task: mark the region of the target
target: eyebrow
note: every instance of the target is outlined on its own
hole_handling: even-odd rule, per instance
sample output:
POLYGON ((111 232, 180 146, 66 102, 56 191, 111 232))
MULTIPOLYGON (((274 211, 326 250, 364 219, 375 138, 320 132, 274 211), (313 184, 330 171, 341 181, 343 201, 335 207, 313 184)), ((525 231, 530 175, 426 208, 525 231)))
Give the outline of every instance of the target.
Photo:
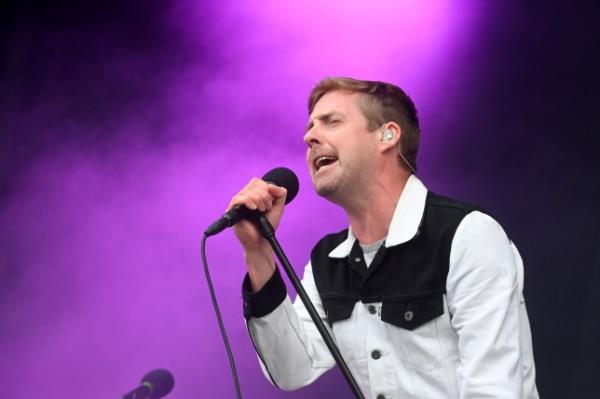
POLYGON ((343 114, 342 114, 338 112, 330 112, 328 113, 322 114, 317 116, 313 119, 309 121, 307 125, 305 130, 308 131, 314 126, 314 120, 318 120, 322 122, 326 123, 335 117, 339 117, 343 118, 343 114))

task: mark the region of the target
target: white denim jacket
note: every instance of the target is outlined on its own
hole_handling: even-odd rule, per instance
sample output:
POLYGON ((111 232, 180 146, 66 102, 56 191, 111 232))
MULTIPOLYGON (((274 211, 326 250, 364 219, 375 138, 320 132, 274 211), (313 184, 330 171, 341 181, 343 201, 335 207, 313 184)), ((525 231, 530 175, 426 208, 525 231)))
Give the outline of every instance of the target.
MULTIPOLYGON (((335 322, 330 330, 365 397, 377 399, 410 398, 428 399, 539 398, 535 383, 535 371, 529 323, 523 295, 523 263, 517 250, 496 221, 484 213, 474 211, 465 216, 458 228, 452 242, 444 303, 444 314, 411 331, 380 321, 380 303, 372 304, 356 303, 350 318, 335 322)), ((336 365, 300 299, 293 304, 287 295, 284 300, 267 315, 249 318, 247 324, 265 375, 281 389, 292 390, 309 384, 336 365)), ((413 174, 409 179, 400 198, 391 223, 385 245, 391 247, 408 241, 416 234, 424 211, 427 189, 413 174)), ((327 320, 309 263, 305 269, 302 283, 322 319, 327 320)), ((328 255, 333 258, 347 257, 356 239, 350 228, 347 239, 328 255)), ((282 279, 277 271, 272 279, 282 279)))

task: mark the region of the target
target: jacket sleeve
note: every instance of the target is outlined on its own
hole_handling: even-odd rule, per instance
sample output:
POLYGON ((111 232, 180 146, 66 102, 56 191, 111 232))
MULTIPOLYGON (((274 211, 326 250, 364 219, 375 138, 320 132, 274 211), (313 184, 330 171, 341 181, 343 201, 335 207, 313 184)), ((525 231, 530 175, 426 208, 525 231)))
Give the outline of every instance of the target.
MULTIPOLYGON (((254 294, 250 293, 248 275, 245 279, 243 286, 244 312, 249 332, 260 360, 263 371, 273 384, 284 390, 293 390, 310 384, 326 371, 334 366, 335 362, 304 306, 299 298, 292 304, 278 269, 261 290, 254 294)), ((322 319, 326 320, 325 312, 314 282, 310 262, 305 269, 302 284, 322 319)), ((325 323, 330 333, 332 329, 325 323)))
POLYGON ((450 266, 447 281, 447 296, 452 325, 458 336, 458 346, 460 359, 458 371, 460 399, 483 398, 504 398, 516 399, 522 397, 522 378, 520 331, 520 297, 517 268, 523 266, 516 264, 511 243, 498 223, 490 217, 480 212, 472 212, 464 218, 457 230, 451 247, 450 266))

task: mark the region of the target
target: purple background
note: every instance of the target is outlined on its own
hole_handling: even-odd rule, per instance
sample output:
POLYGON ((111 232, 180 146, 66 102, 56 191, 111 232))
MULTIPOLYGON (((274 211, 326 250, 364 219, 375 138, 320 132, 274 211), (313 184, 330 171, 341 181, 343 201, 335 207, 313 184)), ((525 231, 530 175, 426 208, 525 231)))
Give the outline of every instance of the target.
MULTIPOLYGON (((118 397, 134 386, 145 372, 158 367, 170 369, 177 379, 171 398, 234 397, 230 374, 200 264, 200 236, 205 227, 222 212, 232 195, 250 178, 282 164, 296 170, 301 182, 300 194, 288 208, 278 235, 296 269, 301 272, 312 245, 324 234, 346 226, 343 212, 314 195, 304 164, 303 130, 306 123, 306 98, 313 84, 325 76, 336 75, 391 81, 404 88, 418 105, 423 131, 418 174, 431 190, 485 206, 502 223, 525 257, 526 290, 532 326, 540 392, 544 398, 591 397, 598 373, 600 278, 598 184, 599 30, 594 2, 561 7, 559 2, 532 3, 434 0, 422 2, 404 0, 360 1, 150 1, 59 2, 49 5, 32 1, 9 2, 2 10, 0 56, 0 383, 3 398, 118 397)), ((351 394, 337 371, 329 372, 310 387, 288 394, 271 387, 260 371, 241 316, 240 285, 244 272, 240 251, 230 231, 208 241, 209 262, 246 398, 347 397, 351 394)))

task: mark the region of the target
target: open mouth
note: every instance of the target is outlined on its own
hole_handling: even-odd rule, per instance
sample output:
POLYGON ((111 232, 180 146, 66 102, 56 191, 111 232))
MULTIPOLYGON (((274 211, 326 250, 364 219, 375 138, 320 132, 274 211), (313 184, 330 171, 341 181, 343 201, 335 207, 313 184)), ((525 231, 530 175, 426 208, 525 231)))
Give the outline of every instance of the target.
POLYGON ((316 171, 319 171, 321 168, 331 164, 335 162, 338 158, 334 156, 319 156, 318 158, 317 156, 313 162, 316 171))

